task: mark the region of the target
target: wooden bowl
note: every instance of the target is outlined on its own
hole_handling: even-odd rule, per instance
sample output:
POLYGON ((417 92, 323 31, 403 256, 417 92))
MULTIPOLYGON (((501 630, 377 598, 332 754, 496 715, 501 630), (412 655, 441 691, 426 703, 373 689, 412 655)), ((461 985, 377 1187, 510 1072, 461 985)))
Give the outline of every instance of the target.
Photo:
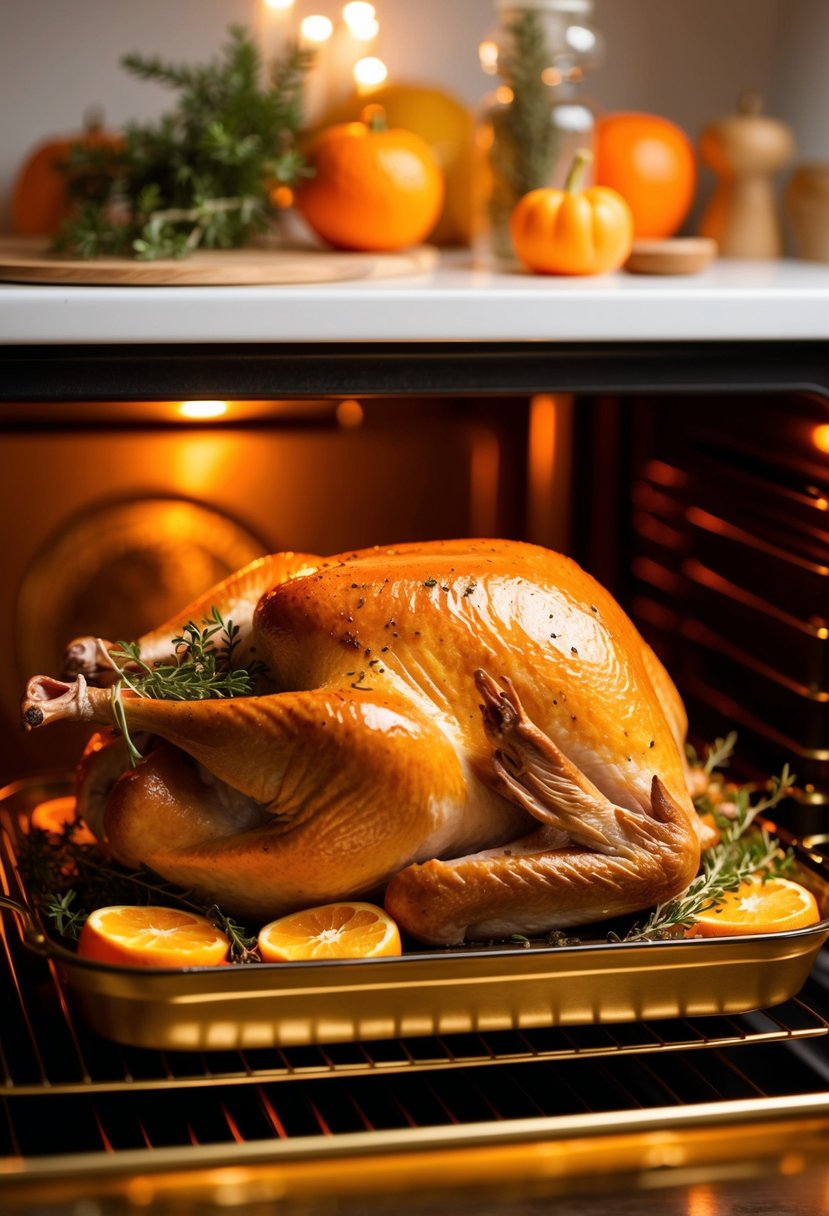
POLYGON ((718 249, 716 241, 702 237, 689 237, 663 240, 651 240, 643 239, 634 241, 631 253, 624 267, 628 272, 638 274, 665 275, 689 275, 698 273, 707 267, 717 255, 718 249))

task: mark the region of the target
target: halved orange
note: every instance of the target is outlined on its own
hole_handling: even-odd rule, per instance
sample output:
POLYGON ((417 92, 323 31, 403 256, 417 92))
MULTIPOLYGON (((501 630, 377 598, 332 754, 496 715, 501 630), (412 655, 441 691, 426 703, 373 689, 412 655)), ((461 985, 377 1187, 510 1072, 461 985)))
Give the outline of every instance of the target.
POLYGON ((693 926, 686 931, 686 936, 716 937, 743 934, 757 934, 803 928, 818 922, 822 918, 814 895, 800 884, 784 878, 769 878, 765 881, 758 875, 743 881, 735 891, 726 893, 720 902, 697 918, 693 926))
POLYGON ((259 935, 258 942, 262 960, 268 962, 282 962, 324 959, 367 958, 401 955, 402 949, 398 926, 382 909, 369 903, 345 901, 307 909, 280 918, 264 926, 259 935))
POLYGON ((78 955, 111 964, 167 968, 216 965, 225 962, 229 946, 227 936, 211 924, 206 917, 186 911, 164 907, 119 905, 97 909, 90 914, 81 931, 78 942, 78 955))
POLYGON ((39 803, 32 812, 31 823, 34 828, 51 833, 60 834, 68 823, 73 825, 71 833, 72 841, 77 844, 95 844, 96 839, 85 823, 76 817, 76 800, 74 796, 62 796, 39 803))

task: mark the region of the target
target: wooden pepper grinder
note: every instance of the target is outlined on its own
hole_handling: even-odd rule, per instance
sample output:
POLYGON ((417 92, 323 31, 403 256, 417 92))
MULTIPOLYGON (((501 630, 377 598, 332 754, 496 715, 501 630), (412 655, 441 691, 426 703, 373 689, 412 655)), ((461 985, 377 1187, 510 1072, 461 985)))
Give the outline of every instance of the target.
POLYGON ((794 154, 794 140, 791 130, 784 123, 762 114, 762 98, 754 91, 743 93, 739 99, 736 114, 710 124, 702 133, 699 145, 700 158, 720 179, 699 227, 700 235, 716 239, 721 256, 764 259, 780 257, 783 250, 782 227, 774 197, 773 176, 794 154))

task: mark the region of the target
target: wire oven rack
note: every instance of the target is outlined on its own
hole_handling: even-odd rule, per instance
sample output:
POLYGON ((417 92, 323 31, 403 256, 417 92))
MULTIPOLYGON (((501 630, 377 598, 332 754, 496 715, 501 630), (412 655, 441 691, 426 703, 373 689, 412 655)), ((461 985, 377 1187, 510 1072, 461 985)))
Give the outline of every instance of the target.
MULTIPOLYGON (((53 963, 24 949, 14 920, 0 921, 0 1180, 25 1197, 50 1185, 83 1197, 106 1185, 142 1185, 153 1196, 171 1170, 214 1175, 217 1168, 276 1171, 287 1193, 340 1193, 347 1184, 383 1190, 394 1162, 394 1186, 418 1185, 428 1162, 430 1177, 456 1187, 491 1171, 502 1178, 548 1170, 551 1154, 562 1177, 721 1159, 747 1145, 752 1155, 815 1146, 829 1125, 829 1066, 821 1040, 829 1033, 829 958, 825 955, 802 995, 772 1009, 732 1016, 483 1033, 332 1045, 204 1053, 172 1053, 120 1046, 96 1036, 75 1014, 53 963)), ((14 894, 14 877, 0 855, 0 891, 14 894)))

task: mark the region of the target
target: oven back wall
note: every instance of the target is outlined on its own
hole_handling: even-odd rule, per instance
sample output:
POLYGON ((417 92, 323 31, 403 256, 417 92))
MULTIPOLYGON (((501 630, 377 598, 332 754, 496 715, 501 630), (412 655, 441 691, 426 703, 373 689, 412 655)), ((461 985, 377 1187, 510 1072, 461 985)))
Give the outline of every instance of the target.
POLYGON ((527 403, 518 401, 500 414, 483 403, 433 406, 414 401, 364 403, 338 417, 336 402, 301 406, 306 415, 229 427, 10 427, 0 438, 0 507, 4 521, 4 577, 0 594, 0 627, 7 642, 7 660, 0 669, 0 779, 8 780, 34 769, 71 767, 88 732, 63 726, 45 734, 19 735, 18 704, 26 679, 37 673, 59 674, 64 645, 79 634, 128 641, 153 628, 225 575, 263 553, 287 549, 329 554, 367 545, 462 535, 521 535, 524 528, 527 403))

